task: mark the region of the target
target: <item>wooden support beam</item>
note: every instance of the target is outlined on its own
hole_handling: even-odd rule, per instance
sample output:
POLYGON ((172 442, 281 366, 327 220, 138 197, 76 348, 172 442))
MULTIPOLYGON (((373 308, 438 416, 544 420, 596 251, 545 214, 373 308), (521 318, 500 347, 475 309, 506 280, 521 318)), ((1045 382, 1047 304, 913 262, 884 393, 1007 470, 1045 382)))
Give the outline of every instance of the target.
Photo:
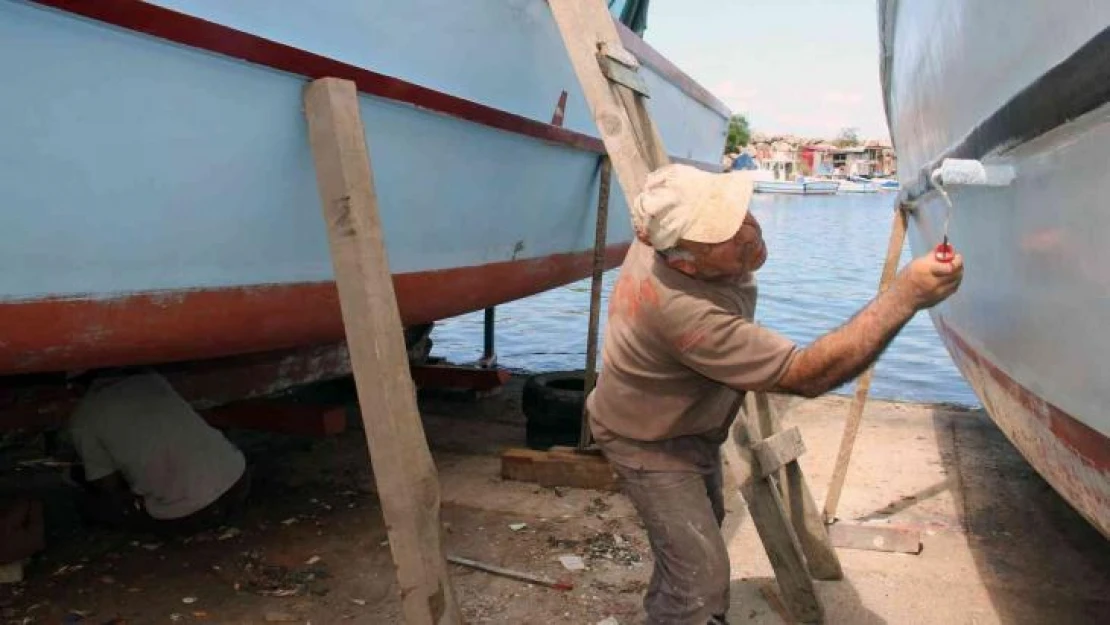
MULTIPOLYGON (((591 393, 596 383, 598 342, 604 267, 607 241, 607 228, 609 212, 612 167, 608 157, 602 156, 599 163, 599 190, 595 230, 595 243, 592 272, 590 305, 584 380, 584 398, 591 393)), ((578 449, 584 451, 591 447, 592 435, 589 425, 587 405, 583 401, 578 449)))
POLYGON ((788 464, 797 460, 806 450, 800 432, 797 427, 793 427, 788 430, 774 434, 752 445, 752 450, 758 461, 761 476, 766 477, 777 472, 788 464))
POLYGON ((670 162, 662 142, 648 112, 644 98, 624 85, 613 82, 604 74, 598 58, 599 50, 608 58, 619 58, 629 54, 623 47, 618 33, 604 3, 597 0, 547 0, 578 79, 624 194, 630 201, 639 194, 649 172, 670 162))
POLYGON ((323 215, 325 220, 342 313, 372 465, 398 578, 405 623, 454 625, 463 622, 449 578, 441 536, 440 493, 437 474, 426 440, 417 407, 399 313, 386 254, 367 145, 354 82, 325 77, 312 82, 305 91, 304 102, 323 215))
MULTIPOLYGON (((852 451, 859 429, 874 370, 874 363, 857 379, 855 393, 849 411, 830 484, 826 496, 823 513, 825 523, 835 522, 837 508, 847 473, 852 451)), ((894 211, 893 222, 878 290, 880 294, 887 289, 895 277, 907 231, 907 218, 905 206, 898 204, 894 211)))
POLYGON ((771 480, 759 477, 760 471, 750 444, 759 437, 756 417, 751 411, 741 410, 731 430, 730 440, 724 444, 726 457, 735 474, 748 509, 773 569, 787 607, 795 619, 804 622, 821 622, 823 615, 798 537, 789 521, 779 492, 772 484, 771 480))
MULTIPOLYGON (((810 491, 800 465, 795 461, 786 464, 778 473, 776 480, 789 519, 800 541, 811 574, 816 580, 838 580, 843 578, 843 571, 815 500, 810 491)), ((764 435, 777 433, 781 428, 781 417, 771 406, 768 396, 764 393, 753 393, 748 399, 748 409, 754 412, 764 435)))

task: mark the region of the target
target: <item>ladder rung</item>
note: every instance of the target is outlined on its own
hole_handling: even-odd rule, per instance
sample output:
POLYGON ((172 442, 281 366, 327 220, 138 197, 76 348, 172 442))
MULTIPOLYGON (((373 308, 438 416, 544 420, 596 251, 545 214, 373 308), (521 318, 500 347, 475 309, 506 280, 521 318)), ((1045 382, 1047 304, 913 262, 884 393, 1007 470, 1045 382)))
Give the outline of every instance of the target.
POLYGON ((602 72, 609 81, 622 85, 635 92, 645 97, 651 97, 647 84, 635 69, 629 67, 622 62, 613 58, 607 54, 598 52, 598 61, 602 72))
POLYGON ((796 461, 806 450, 800 432, 796 426, 786 430, 775 434, 765 439, 753 443, 751 447, 757 460, 759 473, 764 477, 772 474, 791 462, 796 461))

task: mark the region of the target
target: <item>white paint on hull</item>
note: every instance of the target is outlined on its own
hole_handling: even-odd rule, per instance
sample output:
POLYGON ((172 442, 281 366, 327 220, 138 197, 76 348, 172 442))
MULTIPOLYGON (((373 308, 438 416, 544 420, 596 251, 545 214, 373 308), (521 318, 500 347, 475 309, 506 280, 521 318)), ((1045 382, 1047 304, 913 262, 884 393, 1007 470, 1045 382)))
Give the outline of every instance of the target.
MULTIPOLYGON (((1105 242, 1110 229, 1108 157, 1110 142, 1110 104, 1022 144, 1010 141, 994 147, 984 160, 1012 165, 1017 177, 1008 187, 952 187, 950 191, 954 205, 949 234, 954 246, 965 256, 965 279, 958 293, 931 312, 934 322, 947 325, 1013 383, 1009 389, 950 346, 951 351, 993 418, 1036 469, 1092 523, 1110 537, 1110 476, 1103 465, 1110 445, 1110 367, 1105 366, 1110 347, 1110 251, 1105 242), (1079 433, 1087 453, 1081 453, 1048 425, 1049 404, 1093 430, 1079 433)), ((882 6, 887 108, 904 188, 917 181, 924 167, 963 142, 976 128, 1052 68, 1068 58, 1110 24, 1110 3, 1073 0, 1049 3, 1038 0, 1012 0, 1003 10, 989 2, 887 0, 882 6)), ((909 238, 915 255, 929 253, 940 240, 947 207, 937 193, 918 198, 909 238)))

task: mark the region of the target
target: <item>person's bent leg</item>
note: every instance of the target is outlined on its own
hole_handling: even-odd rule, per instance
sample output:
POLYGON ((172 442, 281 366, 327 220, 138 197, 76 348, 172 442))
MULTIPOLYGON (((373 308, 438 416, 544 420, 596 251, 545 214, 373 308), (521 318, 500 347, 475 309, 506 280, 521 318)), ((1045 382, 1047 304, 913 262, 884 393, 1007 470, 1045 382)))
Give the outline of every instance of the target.
POLYGON ((644 602, 649 625, 704 625, 728 611, 730 578, 728 554, 720 529, 718 515, 724 509, 711 497, 707 477, 694 472, 668 472, 635 470, 614 465, 622 480, 623 490, 631 499, 645 525, 655 560, 655 568, 644 602))

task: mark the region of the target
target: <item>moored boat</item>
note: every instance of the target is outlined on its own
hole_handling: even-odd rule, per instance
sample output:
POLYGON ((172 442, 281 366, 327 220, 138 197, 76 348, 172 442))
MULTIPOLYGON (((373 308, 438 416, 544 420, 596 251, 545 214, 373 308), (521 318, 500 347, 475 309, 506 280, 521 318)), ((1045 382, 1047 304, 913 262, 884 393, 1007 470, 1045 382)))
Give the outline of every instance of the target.
POLYGON ((755 182, 754 191, 758 193, 800 195, 805 195, 805 187, 804 183, 800 182, 780 180, 763 180, 755 182))
POLYGON ((805 178, 801 181, 804 186, 804 191, 806 195, 832 195, 838 193, 841 185, 840 181, 828 179, 811 179, 805 178))
MULTIPOLYGON (((0 266, 0 375, 201 359, 341 341, 343 330, 302 109, 302 90, 309 78, 332 76, 353 80, 358 87, 396 292, 405 324, 421 324, 517 299, 585 277, 591 266, 600 154, 605 150, 544 0, 403 3, 380 0, 337 0, 322 6, 289 0, 231 4, 201 0, 81 2, 0 0, 0 65, 8 79, 0 108, 0 266)), ((722 103, 622 25, 623 45, 642 62, 654 119, 674 159, 718 169, 729 113, 722 103)), ((608 267, 618 264, 631 237, 625 199, 615 185, 609 223, 608 267)))
POLYGON ((851 177, 840 181, 839 187, 838 191, 842 193, 876 193, 878 190, 878 185, 874 182, 863 178, 851 177))
POLYGON ((1106 359, 1110 351, 1110 282, 1106 268, 1110 266, 1110 213, 1105 206, 1110 189, 1106 166, 1110 153, 1110 2, 1012 0, 1002 12, 994 4, 945 0, 927 3, 884 0, 879 4, 883 84, 887 116, 898 156, 903 198, 913 202, 910 242, 915 254, 926 254, 940 241, 947 212, 944 200, 927 179, 944 158, 979 159, 987 165, 1011 167, 1016 176, 1008 186, 953 186, 949 237, 966 259, 966 275, 959 293, 929 313, 954 359, 995 422, 1046 481, 1099 530, 1110 538, 1110 371, 1106 359))

